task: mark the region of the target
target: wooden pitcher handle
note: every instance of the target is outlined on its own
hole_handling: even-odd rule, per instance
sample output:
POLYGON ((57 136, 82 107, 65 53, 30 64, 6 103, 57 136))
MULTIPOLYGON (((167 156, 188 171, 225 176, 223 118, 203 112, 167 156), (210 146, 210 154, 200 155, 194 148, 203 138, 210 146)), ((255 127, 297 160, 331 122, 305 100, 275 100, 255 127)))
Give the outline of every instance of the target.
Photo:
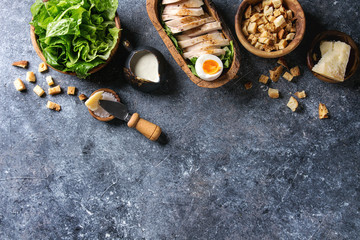
POLYGON ((148 121, 141 118, 140 117, 138 113, 134 113, 128 123, 128 127, 133 128, 135 128, 142 134, 147 138, 152 141, 157 141, 159 138, 161 134, 161 128, 158 126, 148 121))

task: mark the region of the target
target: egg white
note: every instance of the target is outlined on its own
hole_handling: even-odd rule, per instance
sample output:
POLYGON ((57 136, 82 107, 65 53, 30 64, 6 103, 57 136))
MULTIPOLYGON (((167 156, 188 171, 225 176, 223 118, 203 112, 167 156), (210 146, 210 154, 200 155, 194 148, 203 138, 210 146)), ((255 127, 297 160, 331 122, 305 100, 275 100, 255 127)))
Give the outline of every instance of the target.
POLYGON ((196 72, 200 78, 206 81, 212 81, 217 79, 218 78, 219 78, 223 71, 223 64, 219 57, 210 54, 206 54, 199 57, 196 62, 195 67, 196 72), (204 62, 208 60, 212 60, 217 62, 218 63, 220 67, 220 71, 214 74, 206 74, 203 69, 204 62))

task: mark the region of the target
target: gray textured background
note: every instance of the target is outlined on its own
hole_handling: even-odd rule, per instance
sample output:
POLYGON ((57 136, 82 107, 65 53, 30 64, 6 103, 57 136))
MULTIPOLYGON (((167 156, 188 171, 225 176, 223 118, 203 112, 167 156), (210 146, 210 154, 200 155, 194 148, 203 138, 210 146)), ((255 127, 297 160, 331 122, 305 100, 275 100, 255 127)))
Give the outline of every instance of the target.
MULTIPOLYGON (((360 97, 359 72, 345 84, 335 85, 324 83, 313 77, 305 64, 305 55, 311 41, 316 34, 327 29, 334 29, 349 33, 358 44, 360 39, 359 1, 301 0, 308 22, 306 37, 299 48, 287 58, 291 65, 300 65, 303 75, 291 84, 283 79, 272 86, 280 89, 282 97, 277 100, 269 99, 265 90, 256 80, 276 64, 276 60, 259 59, 241 48, 241 79, 215 90, 197 88, 175 63, 147 17, 145 1, 121 0, 118 9, 125 32, 135 45, 148 45, 158 48, 166 58, 171 75, 169 88, 157 94, 145 94, 135 90, 124 82, 121 71, 126 54, 124 50, 120 50, 115 60, 104 70, 84 81, 52 71, 47 74, 37 74, 38 84, 46 89, 45 76, 50 75, 64 88, 74 85, 83 93, 88 95, 98 88, 107 87, 114 89, 131 110, 139 112, 143 117, 159 124, 168 135, 171 141, 166 147, 151 142, 119 121, 104 124, 92 118, 77 97, 62 95, 39 98, 32 92, 33 84, 26 83, 29 90, 24 93, 16 92, 11 82, 17 77, 25 78, 26 70, 11 67, 13 61, 25 59, 30 61, 29 69, 35 72, 40 61, 32 47, 29 36, 30 7, 33 1, 3 0, 0 4, 0 85, 0 185, 1 191, 0 214, 0 239, 360 239, 359 167, 360 153, 360 97), (300 101, 301 111, 293 114, 286 106, 290 93, 305 89, 309 97, 300 101), (317 119, 317 108, 320 101, 328 105, 332 119, 322 120, 317 119), (53 112, 45 108, 47 99, 57 102, 64 108, 61 112, 53 112), (247 92, 242 85, 247 81, 252 81, 254 86, 247 92)), ((213 0, 228 24, 234 29, 234 17, 240 1, 230 0, 213 0)))

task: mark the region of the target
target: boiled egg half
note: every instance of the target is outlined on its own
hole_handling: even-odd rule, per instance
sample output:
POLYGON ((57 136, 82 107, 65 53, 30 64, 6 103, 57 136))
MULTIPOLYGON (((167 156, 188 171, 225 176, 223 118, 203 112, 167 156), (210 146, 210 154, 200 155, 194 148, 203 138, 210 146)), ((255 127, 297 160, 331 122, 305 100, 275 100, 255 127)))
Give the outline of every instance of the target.
POLYGON ((205 54, 207 55, 203 55, 198 58, 195 64, 195 68, 196 72, 200 78, 206 81, 211 81, 215 80, 220 77, 223 71, 223 64, 219 57, 209 54, 205 54))

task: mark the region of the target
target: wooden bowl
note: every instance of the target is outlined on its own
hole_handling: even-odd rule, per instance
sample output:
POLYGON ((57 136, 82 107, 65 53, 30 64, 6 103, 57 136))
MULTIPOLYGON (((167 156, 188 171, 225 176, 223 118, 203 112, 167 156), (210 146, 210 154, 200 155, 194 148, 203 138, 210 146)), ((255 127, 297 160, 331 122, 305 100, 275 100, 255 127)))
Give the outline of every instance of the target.
MULTIPOLYGON (((32 44, 36 52, 41 59, 42 61, 46 63, 46 60, 39 46, 37 41, 38 37, 35 33, 35 29, 34 26, 30 25, 30 35, 32 44)), ((116 44, 109 57, 106 61, 106 62, 95 67, 91 70, 90 69, 89 74, 92 74, 100 70, 106 66, 111 60, 115 54, 118 48, 120 41, 121 35, 121 31, 119 31, 119 36, 116 44)), ((50 67, 55 70, 64 74, 66 74, 76 76, 76 72, 65 72, 57 69, 48 64, 46 64, 50 67)), ((121 29, 120 19, 118 14, 116 12, 115 20, 115 24, 118 29, 121 29)))
POLYGON ((357 45, 352 38, 348 35, 342 32, 331 30, 333 31, 326 31, 319 34, 315 37, 312 43, 310 48, 307 53, 307 63, 308 67, 317 78, 325 82, 332 83, 341 83, 341 82, 333 80, 317 73, 313 72, 312 70, 314 66, 318 61, 321 57, 320 48, 320 43, 323 41, 341 41, 346 43, 351 46, 351 50, 349 60, 346 71, 344 81, 348 79, 354 75, 359 65, 359 50, 357 45), (318 59, 314 60, 313 55, 316 54, 318 59))
POLYGON ((232 80, 236 78, 240 68, 240 55, 239 46, 236 40, 233 36, 230 30, 226 25, 222 18, 218 14, 214 5, 210 0, 204 0, 204 8, 207 13, 218 21, 222 23, 222 30, 227 39, 232 40, 234 45, 234 56, 232 64, 229 69, 225 69, 220 78, 210 82, 201 79, 195 76, 191 71, 187 65, 188 64, 181 54, 177 51, 175 46, 164 30, 161 22, 158 10, 160 0, 147 0, 146 4, 148 15, 155 28, 173 57, 179 65, 187 75, 197 86, 205 88, 217 88, 222 86, 232 80))
MULTIPOLYGON (((88 109, 90 114, 96 119, 100 121, 107 122, 113 120, 115 117, 112 115, 110 115, 110 116, 106 118, 102 118, 94 114, 94 112, 92 110, 88 109)), ((92 93, 91 96, 92 96, 96 93, 102 91, 110 93, 116 98, 119 103, 120 101, 120 99, 116 92, 110 89, 106 88, 101 88, 103 89, 99 89, 92 93)))
POLYGON ((244 13, 249 5, 255 5, 263 0, 243 0, 238 9, 237 13, 235 17, 235 28, 237 36, 242 45, 250 52, 255 55, 264 58, 278 58, 286 55, 290 53, 298 47, 304 37, 305 32, 306 28, 306 21, 304 12, 300 4, 297 0, 283 0, 283 3, 286 8, 292 10, 294 15, 294 19, 296 19, 296 33, 295 37, 289 44, 286 48, 281 50, 269 52, 264 51, 256 48, 250 44, 243 33, 241 28, 244 17, 244 13))

